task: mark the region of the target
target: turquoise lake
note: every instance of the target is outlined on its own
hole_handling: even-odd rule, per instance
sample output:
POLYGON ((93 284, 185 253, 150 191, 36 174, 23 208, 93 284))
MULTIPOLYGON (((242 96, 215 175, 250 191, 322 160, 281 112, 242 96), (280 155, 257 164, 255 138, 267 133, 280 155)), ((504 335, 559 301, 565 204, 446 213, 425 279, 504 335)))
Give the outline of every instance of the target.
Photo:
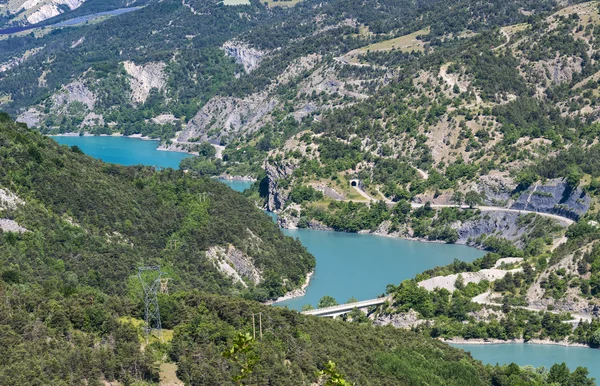
POLYGON ((397 284, 406 279, 412 278, 419 273, 436 266, 449 264, 456 258, 465 261, 471 261, 483 255, 483 251, 459 245, 449 245, 434 243, 427 243, 363 234, 344 233, 302 229, 300 230, 283 230, 285 234, 299 239, 317 259, 317 265, 306 292, 305 296, 284 301, 276 304, 298 310, 305 304, 312 304, 315 308, 321 296, 328 295, 333 297, 340 303, 345 303, 351 297, 361 300, 375 298, 384 292, 387 284, 397 284))
POLYGON ((600 381, 600 350, 587 348, 575 347, 567 347, 552 345, 544 345, 511 343, 511 344, 478 345, 464 344, 450 344, 455 347, 471 352, 473 357, 480 360, 485 364, 508 364, 514 362, 520 365, 532 365, 535 367, 545 366, 548 370, 554 363, 560 363, 565 362, 572 372, 578 366, 587 367, 592 377, 600 381))
MULTIPOLYGON (((346 302, 351 296, 361 300, 373 298, 384 292, 386 284, 397 284, 403 280, 414 277, 418 273, 436 266, 450 263, 455 257, 468 262, 483 255, 482 251, 463 246, 425 243, 376 236, 311 230, 282 230, 285 234, 298 238, 317 259, 317 266, 305 296, 276 304, 298 310, 307 303, 315 305, 323 295, 333 296, 340 302, 346 302)), ((490 364, 504 364, 514 362, 520 365, 544 366, 548 368, 555 363, 566 362, 572 371, 578 366, 587 366, 591 376, 600 379, 600 367, 595 366, 600 360, 600 350, 582 348, 542 345, 516 344, 478 345, 453 344, 453 346, 471 352, 474 358, 490 364)), ((189 155, 181 153, 161 151, 156 150, 157 142, 121 137, 52 137, 60 143, 78 146, 87 154, 105 161, 127 165, 141 164, 177 168, 180 161, 189 155)), ((252 185, 250 181, 222 181, 235 190, 242 191, 252 185)))
POLYGON ((190 156, 189 154, 177 152, 156 150, 159 141, 149 140, 143 140, 136 138, 104 136, 52 136, 58 143, 70 146, 76 145, 86 154, 102 160, 106 162, 124 165, 135 165, 139 164, 165 168, 171 167, 178 170, 181 160, 190 156))
POLYGON ((251 187, 253 183, 253 181, 233 180, 224 180, 220 179, 219 181, 223 182, 234 190, 240 192, 242 192, 247 189, 251 187))
MULTIPOLYGON (((316 307, 320 298, 325 295, 333 296, 339 303, 344 303, 351 297, 361 300, 375 298, 384 292, 387 284, 397 284, 406 279, 412 278, 419 273, 436 266, 449 264, 456 258, 465 261, 471 261, 485 254, 479 250, 460 245, 450 245, 435 243, 426 243, 371 235, 300 229, 296 230, 281 229, 287 235, 299 239, 302 243, 317 259, 317 266, 304 296, 277 303, 278 306, 285 306, 299 311, 305 303, 316 307)), ((247 181, 221 181, 241 192, 252 184, 247 181)))

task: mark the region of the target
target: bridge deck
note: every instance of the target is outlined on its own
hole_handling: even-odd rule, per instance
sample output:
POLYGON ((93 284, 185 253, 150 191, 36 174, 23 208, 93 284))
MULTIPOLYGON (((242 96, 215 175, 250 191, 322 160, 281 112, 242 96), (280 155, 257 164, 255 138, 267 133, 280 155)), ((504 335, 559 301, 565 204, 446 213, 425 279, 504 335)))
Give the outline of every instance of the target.
POLYGON ((302 314, 307 315, 322 316, 326 316, 339 315, 350 311, 355 308, 359 308, 358 309, 381 304, 385 303, 388 299, 388 297, 381 298, 373 299, 368 300, 345 304, 328 307, 305 311, 302 312, 302 314))

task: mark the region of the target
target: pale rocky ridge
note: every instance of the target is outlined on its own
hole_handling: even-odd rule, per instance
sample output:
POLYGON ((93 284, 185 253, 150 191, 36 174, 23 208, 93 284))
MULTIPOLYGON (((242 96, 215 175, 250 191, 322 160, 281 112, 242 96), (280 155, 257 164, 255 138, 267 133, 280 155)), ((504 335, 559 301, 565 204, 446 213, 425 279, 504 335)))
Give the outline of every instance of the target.
MULTIPOLYGON (((16 195, 7 189, 0 188, 0 217, 3 210, 15 210, 20 206, 26 203, 16 195)), ((21 226, 15 221, 11 219, 7 218, 0 218, 0 230, 4 232, 8 232, 21 233, 27 232, 27 229, 21 226)))
POLYGON ((96 102, 96 97, 92 91, 81 80, 77 80, 66 85, 56 94, 51 97, 55 108, 67 108, 72 102, 79 102, 86 106, 91 111, 93 110, 96 102))
POLYGON ((125 70, 130 77, 131 94, 131 98, 134 103, 141 104, 145 102, 149 95, 151 90, 154 88, 160 91, 166 86, 166 75, 164 71, 166 66, 166 64, 162 62, 154 62, 141 65, 137 65, 131 61, 125 61, 123 64, 125 70))
POLYGON ((176 142, 186 142, 192 138, 199 138, 205 141, 210 140, 216 141, 227 136, 237 136, 242 132, 247 133, 251 133, 259 129, 264 123, 264 119, 275 107, 278 103, 277 99, 271 98, 265 93, 261 93, 251 95, 243 99, 231 97, 215 97, 202 107, 188 123, 185 130, 176 138, 176 142))
POLYGON ((243 66, 247 74, 258 67, 261 61, 266 54, 265 52, 248 46, 247 44, 236 41, 228 41, 223 44, 222 48, 227 55, 233 57, 237 62, 243 66))
POLYGON ((59 15, 63 13, 65 8, 73 10, 84 4, 85 0, 14 0, 9 0, 7 9, 10 14, 16 15, 15 20, 25 21, 29 24, 36 24, 48 19, 59 15))
POLYGON ((217 269, 223 274, 231 279, 234 283, 239 282, 245 287, 247 287, 249 281, 256 285, 262 280, 262 274, 255 267, 251 258, 232 245, 227 246, 229 247, 217 246, 213 246, 206 251, 206 257, 212 261, 217 269))

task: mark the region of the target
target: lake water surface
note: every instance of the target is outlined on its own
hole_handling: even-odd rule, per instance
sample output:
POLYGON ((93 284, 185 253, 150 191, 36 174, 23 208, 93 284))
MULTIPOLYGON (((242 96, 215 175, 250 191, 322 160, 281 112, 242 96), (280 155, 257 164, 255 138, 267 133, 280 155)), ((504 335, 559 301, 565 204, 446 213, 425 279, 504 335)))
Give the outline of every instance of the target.
MULTIPOLYGON (((333 296, 341 303, 352 297, 362 300, 375 297, 385 291, 386 284, 397 284, 403 280, 414 277, 418 273, 433 267, 450 263, 455 258, 466 261, 471 261, 483 255, 482 251, 464 246, 426 243, 368 235, 308 230, 282 230, 285 234, 298 238, 317 259, 317 267, 304 297, 293 299, 277 304, 299 310, 302 305, 311 303, 314 307, 323 295, 333 296)), ((555 363, 566 362, 572 371, 578 366, 587 366, 591 376, 600 379, 600 350, 549 345, 514 344, 477 345, 453 344, 453 346, 471 352, 474 358, 490 364, 504 364, 514 362, 520 365, 544 366, 548 368, 555 363)), ((60 143, 79 146, 86 154, 110 162, 127 165, 140 164, 177 168, 179 163, 187 154, 155 150, 158 142, 120 137, 52 137, 60 143)), ((221 180, 235 190, 242 191, 252 185, 250 181, 221 180)))
POLYGON ((179 169, 179 164, 183 159, 192 156, 186 153, 156 150, 159 141, 147 140, 143 140, 136 138, 109 136, 52 136, 58 143, 70 146, 76 145, 86 154, 110 163, 114 163, 128 166, 140 164, 164 168, 170 167, 175 169, 179 169))
POLYGON ((554 363, 560 363, 565 362, 572 372, 578 366, 587 367, 592 377, 600 381, 600 350, 587 348, 575 347, 566 347, 554 345, 518 344, 507 343, 507 344, 489 344, 484 345, 466 344, 450 344, 455 347, 471 352, 473 357, 480 360, 485 364, 508 364, 514 362, 520 365, 532 365, 535 367, 543 366, 549 369, 554 363))
MULTIPOLYGON (((464 246, 433 243, 427 243, 363 234, 321 231, 304 229, 293 230, 281 229, 287 235, 299 239, 302 243, 317 259, 317 266, 304 296, 277 303, 278 306, 286 306, 292 309, 300 310, 305 303, 316 307, 320 298, 325 295, 333 296, 339 303, 344 303, 351 297, 361 300, 375 298, 384 292, 387 284, 397 284, 406 279, 412 278, 419 273, 436 266, 449 264, 456 258, 465 261, 471 261, 483 255, 482 251, 464 246)), ((250 186, 253 182, 245 181, 228 181, 223 181, 235 190, 242 191, 250 186)))

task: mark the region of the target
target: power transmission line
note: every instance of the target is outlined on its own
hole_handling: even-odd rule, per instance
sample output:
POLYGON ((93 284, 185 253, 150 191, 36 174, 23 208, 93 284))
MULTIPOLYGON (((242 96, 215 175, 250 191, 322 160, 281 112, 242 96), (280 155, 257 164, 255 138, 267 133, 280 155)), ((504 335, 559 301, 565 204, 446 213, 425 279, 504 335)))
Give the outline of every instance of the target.
POLYGON ((158 303, 157 294, 159 287, 162 287, 163 278, 161 281, 161 276, 165 273, 160 270, 160 266, 147 266, 138 268, 138 276, 144 292, 145 310, 144 314, 145 322, 145 329, 146 338, 148 341, 148 336, 154 329, 160 337, 162 328, 158 303), (151 282, 149 284, 143 277, 143 272, 154 271, 159 275, 151 282))

